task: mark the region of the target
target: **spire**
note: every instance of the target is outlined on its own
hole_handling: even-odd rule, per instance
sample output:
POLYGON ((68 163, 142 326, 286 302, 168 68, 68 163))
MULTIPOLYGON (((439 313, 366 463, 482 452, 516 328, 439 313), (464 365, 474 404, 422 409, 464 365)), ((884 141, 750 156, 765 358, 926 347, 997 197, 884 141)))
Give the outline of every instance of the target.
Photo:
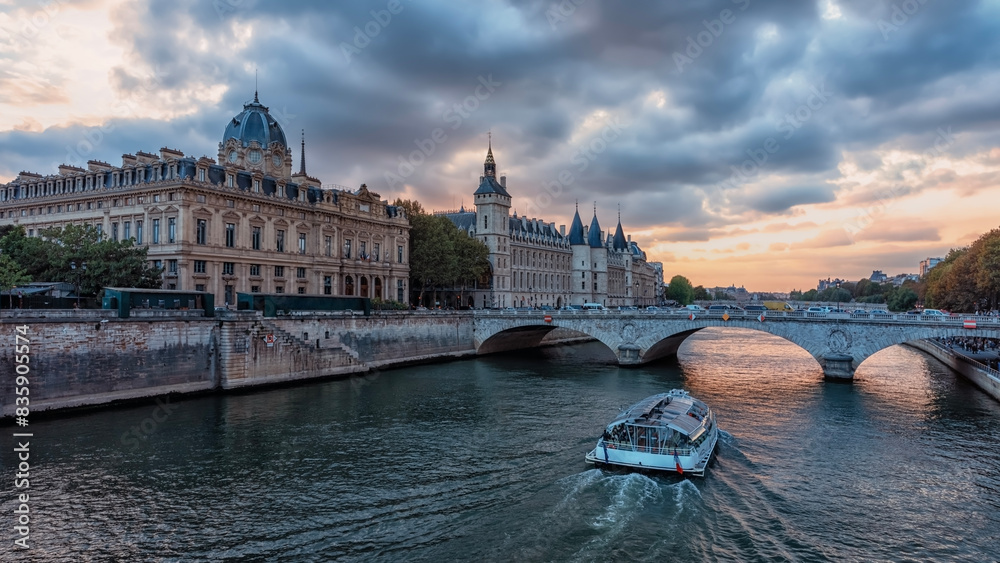
POLYGON ((305 148, 304 133, 304 129, 302 129, 301 149, 300 160, 300 167, 299 174, 306 175, 305 156, 305 148))
POLYGON ((571 245, 585 245, 587 243, 583 236, 583 225, 578 210, 578 201, 577 204, 577 209, 573 218, 568 237, 571 245))
POLYGON ((601 248, 603 245, 603 241, 601 237, 601 230, 596 213, 596 200, 594 206, 594 215, 588 233, 588 243, 593 248, 601 248))
POLYGON ((491 177, 496 177, 496 165, 492 151, 491 142, 491 130, 488 134, 489 141, 488 142, 488 151, 484 165, 484 176, 491 177))
POLYGON ((258 85, 257 70, 255 67, 255 94, 254 101, 255 103, 259 103, 258 94, 258 85))
POLYGON ((627 248, 627 242, 623 232, 623 229, 621 224, 620 205, 619 203, 618 222, 615 233, 613 237, 613 249, 617 251, 625 251, 627 248))

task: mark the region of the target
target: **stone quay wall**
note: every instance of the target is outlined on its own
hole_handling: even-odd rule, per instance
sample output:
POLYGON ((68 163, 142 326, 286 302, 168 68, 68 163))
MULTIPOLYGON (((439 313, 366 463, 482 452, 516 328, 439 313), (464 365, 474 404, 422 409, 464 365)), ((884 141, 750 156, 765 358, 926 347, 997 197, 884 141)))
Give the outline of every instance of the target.
POLYGON ((171 393, 188 393, 212 390, 219 382, 216 348, 218 333, 217 324, 208 319, 190 319, 122 320, 89 316, 75 320, 59 318, 33 318, 22 314, 17 318, 4 318, 0 326, 0 369, 4 375, 0 379, 0 417, 13 417, 16 406, 16 370, 27 355, 29 409, 31 413, 49 410, 115 402, 171 393))
POLYGON ((949 367, 970 381, 995 399, 1000 401, 1000 379, 991 374, 988 370, 962 356, 931 342, 924 340, 910 341, 907 345, 927 353, 949 367))
POLYGON ((13 418, 16 406, 16 326, 28 326, 30 413, 140 399, 175 393, 197 393, 351 374, 386 367, 475 356, 472 315, 466 312, 428 313, 375 312, 369 317, 344 313, 316 313, 267 318, 252 312, 222 312, 217 318, 196 317, 119 319, 112 316, 83 314, 71 320, 59 315, 49 319, 44 312, 20 313, 17 318, 5 317, 0 323, 3 339, 0 348, 0 418, 13 418))

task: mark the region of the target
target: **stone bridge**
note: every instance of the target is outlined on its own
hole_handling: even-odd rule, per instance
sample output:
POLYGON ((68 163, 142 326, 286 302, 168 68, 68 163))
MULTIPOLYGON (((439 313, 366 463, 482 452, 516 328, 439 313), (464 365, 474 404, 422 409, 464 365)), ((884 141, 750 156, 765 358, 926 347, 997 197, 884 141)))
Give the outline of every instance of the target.
POLYGON ((555 328, 563 328, 583 333, 603 343, 615 354, 621 366, 636 365, 673 355, 687 337, 706 327, 729 327, 756 330, 773 334, 796 344, 811 354, 821 365, 826 378, 834 380, 851 380, 857 367, 869 356, 892 345, 933 337, 966 336, 1000 338, 1000 322, 999 318, 965 315, 937 316, 902 314, 841 313, 809 314, 802 312, 743 312, 730 313, 673 311, 563 311, 485 310, 474 313, 474 341, 478 354, 485 354, 538 346, 545 335, 555 328))

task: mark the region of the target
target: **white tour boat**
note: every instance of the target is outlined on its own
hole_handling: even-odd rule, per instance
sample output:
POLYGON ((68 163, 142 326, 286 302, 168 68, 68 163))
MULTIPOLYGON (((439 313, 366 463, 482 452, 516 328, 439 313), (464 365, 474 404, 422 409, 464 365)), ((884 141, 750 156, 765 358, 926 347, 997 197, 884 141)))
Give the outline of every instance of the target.
POLYGON ((718 432, 714 412, 703 402, 692 397, 685 390, 676 389, 649 397, 627 408, 609 425, 593 450, 586 455, 586 461, 598 467, 606 466, 674 472, 685 475, 703 476, 717 444, 718 432))

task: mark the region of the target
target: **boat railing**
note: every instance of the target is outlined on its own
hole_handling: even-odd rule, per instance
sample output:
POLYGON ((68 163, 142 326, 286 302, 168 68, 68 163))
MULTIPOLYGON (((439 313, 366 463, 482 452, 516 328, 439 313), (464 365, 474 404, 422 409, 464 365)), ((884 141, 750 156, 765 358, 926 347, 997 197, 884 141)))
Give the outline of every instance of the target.
POLYGON ((687 456, 692 455, 692 449, 689 447, 680 447, 676 448, 672 447, 639 446, 631 444, 630 442, 600 439, 598 445, 599 449, 606 445, 610 449, 615 449, 643 453, 662 455, 670 455, 687 456))

